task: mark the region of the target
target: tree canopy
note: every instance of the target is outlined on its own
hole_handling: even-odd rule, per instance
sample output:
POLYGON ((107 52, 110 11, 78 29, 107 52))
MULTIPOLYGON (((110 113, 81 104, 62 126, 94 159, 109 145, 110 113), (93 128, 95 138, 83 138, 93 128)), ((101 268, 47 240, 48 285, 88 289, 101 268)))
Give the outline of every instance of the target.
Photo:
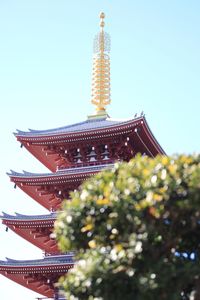
POLYGON ((64 277, 60 281, 60 286, 64 289, 67 300, 81 299, 98 300, 153 300, 157 299, 164 300, 195 300, 200 299, 200 155, 192 156, 178 155, 173 157, 159 156, 153 159, 143 156, 137 156, 128 163, 117 163, 113 169, 104 171, 84 182, 79 190, 72 193, 70 201, 66 200, 55 224, 55 231, 60 249, 64 252, 69 251, 75 251, 76 266, 64 277))

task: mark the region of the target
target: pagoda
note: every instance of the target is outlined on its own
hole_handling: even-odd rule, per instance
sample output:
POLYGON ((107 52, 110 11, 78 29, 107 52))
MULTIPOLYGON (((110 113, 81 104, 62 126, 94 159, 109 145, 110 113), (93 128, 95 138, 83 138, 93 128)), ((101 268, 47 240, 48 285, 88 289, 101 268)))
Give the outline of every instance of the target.
POLYGON ((49 173, 41 174, 25 172, 19 173, 11 170, 8 174, 15 187, 20 189, 50 212, 45 215, 34 215, 30 216, 19 214, 11 215, 4 212, 1 217, 3 224, 17 234, 43 251, 45 258, 34 260, 26 260, 20 261, 7 258, 5 261, 0 261, 0 273, 10 279, 42 295, 43 299, 64 299, 59 293, 55 285, 61 275, 66 274, 74 265, 73 253, 61 254, 52 233, 57 212, 63 200, 68 198, 70 191, 77 189, 83 181, 106 168, 112 169, 115 161, 128 161, 138 153, 152 157, 165 153, 153 135, 143 114, 139 116, 135 115, 132 119, 124 120, 117 120, 110 118, 106 111, 106 106, 111 103, 110 94, 110 37, 104 30, 104 13, 100 13, 100 30, 94 41, 94 50, 92 80, 92 97, 91 101, 96 107, 95 113, 82 122, 58 128, 47 130, 30 130, 26 132, 18 130, 15 134, 17 141, 37 159, 51 171, 49 173))

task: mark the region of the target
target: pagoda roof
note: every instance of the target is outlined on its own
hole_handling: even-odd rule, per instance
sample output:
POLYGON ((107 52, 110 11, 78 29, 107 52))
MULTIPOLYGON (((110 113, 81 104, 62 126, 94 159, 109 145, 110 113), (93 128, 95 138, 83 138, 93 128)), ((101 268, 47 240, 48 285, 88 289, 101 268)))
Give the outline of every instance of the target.
POLYGON ((2 223, 21 237, 28 241, 45 252, 52 253, 58 252, 58 247, 56 241, 52 236, 53 229, 57 214, 53 212, 47 215, 35 215, 29 216, 16 213, 15 215, 11 215, 3 212, 0 218, 2 219, 2 223))
POLYGON ((48 178, 46 177, 57 178, 57 176, 60 180, 63 176, 73 177, 80 174, 85 174, 93 172, 98 172, 106 168, 111 168, 115 165, 113 164, 103 164, 101 165, 97 165, 81 167, 72 168, 68 168, 49 173, 36 173, 28 172, 23 170, 22 172, 18 172, 11 170, 6 174, 10 176, 10 177, 29 178, 37 179, 38 178, 48 178))
POLYGON ((46 297, 50 298, 54 296, 54 285, 58 280, 59 278, 67 273, 69 269, 73 268, 74 264, 73 258, 73 254, 70 253, 65 255, 53 255, 47 256, 43 259, 29 260, 16 260, 8 258, 4 261, 0 260, 0 274, 14 281, 19 284, 36 292, 46 297))
MULTIPOLYGON (((33 137, 57 135, 63 134, 85 132, 101 129, 109 128, 111 127, 125 125, 133 121, 133 119, 120 120, 112 119, 108 117, 103 117, 105 118, 92 119, 88 119, 88 120, 73 124, 61 127, 51 129, 43 130, 37 130, 29 129, 29 131, 24 131, 18 130, 14 133, 16 136, 33 137)), ((140 117, 136 118, 134 120, 138 120, 142 118, 140 117)))
POLYGON ((37 145, 55 145, 59 143, 63 143, 72 144, 78 142, 84 141, 90 139, 95 139, 101 136, 101 138, 120 135, 122 133, 121 131, 129 132, 132 127, 139 126, 142 122, 146 122, 145 116, 141 116, 132 119, 120 120, 115 120, 108 118, 104 119, 90 120, 58 128, 47 130, 35 130, 29 129, 29 131, 22 131, 18 130, 14 133, 17 138, 20 142, 26 146, 37 145))
POLYGON ((4 261, 0 260, 0 273, 4 267, 4 266, 11 267, 16 267, 24 269, 22 268, 26 267, 35 267, 54 266, 73 265, 74 263, 73 258, 74 254, 72 253, 68 254, 62 255, 50 255, 46 256, 42 259, 28 260, 17 260, 9 258, 5 258, 7 259, 4 261))
POLYGON ((60 171, 53 173, 42 173, 44 174, 26 172, 20 173, 12 171, 8 174, 12 182, 13 182, 21 189, 40 204, 49 210, 54 211, 58 209, 63 199, 67 199, 69 196, 69 192, 77 189, 82 182, 91 176, 94 175, 104 169, 113 167, 113 164, 105 164, 103 165, 98 165, 83 167, 74 168, 70 168, 60 171))
POLYGON ((0 217, 1 219, 11 221, 30 221, 45 221, 43 220, 50 221, 54 221, 56 219, 57 213, 55 212, 51 212, 50 214, 40 215, 27 215, 16 213, 14 214, 16 215, 11 215, 4 212, 2 212, 2 215, 0 217))
POLYGON ((93 147, 110 144, 119 142, 123 144, 122 140, 128 138, 132 147, 135 151, 143 154, 144 152, 148 155, 152 157, 156 156, 158 154, 166 154, 157 141, 149 127, 144 115, 140 116, 125 120, 116 120, 109 118, 91 119, 78 123, 62 127, 46 130, 36 130, 22 131, 18 130, 15 134, 18 141, 34 156, 43 164, 52 171, 56 172, 57 167, 59 169, 77 166, 73 155, 73 151, 78 149, 82 151, 82 155, 87 147, 93 147))

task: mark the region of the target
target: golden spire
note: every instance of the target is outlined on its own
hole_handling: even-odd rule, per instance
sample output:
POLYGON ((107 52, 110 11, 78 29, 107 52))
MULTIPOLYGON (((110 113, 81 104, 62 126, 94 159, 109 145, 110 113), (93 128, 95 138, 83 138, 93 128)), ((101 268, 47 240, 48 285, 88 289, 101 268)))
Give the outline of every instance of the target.
POLYGON ((105 23, 104 22, 105 15, 102 11, 100 14, 100 32, 96 36, 94 42, 94 54, 93 59, 92 82, 92 97, 91 101, 96 107, 96 115, 102 116, 107 115, 105 108, 106 105, 110 104, 111 101, 110 96, 110 58, 108 54, 110 51, 110 38, 108 34, 104 30, 105 23))

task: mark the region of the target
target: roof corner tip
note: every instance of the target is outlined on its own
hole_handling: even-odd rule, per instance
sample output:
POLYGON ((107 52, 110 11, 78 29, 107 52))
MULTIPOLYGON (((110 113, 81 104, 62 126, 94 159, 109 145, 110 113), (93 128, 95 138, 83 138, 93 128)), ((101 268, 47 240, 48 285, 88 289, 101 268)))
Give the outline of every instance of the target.
POLYGON ((19 135, 22 131, 18 129, 16 129, 15 132, 12 133, 16 136, 19 135))
POLYGON ((3 211, 2 212, 0 215, 0 219, 2 219, 7 218, 11 216, 10 214, 6 213, 3 211))
POLYGON ((140 118, 145 119, 145 114, 143 110, 140 114, 136 113, 134 115, 134 119, 142 119, 140 118))
POLYGON ((5 173, 9 176, 11 176, 17 173, 13 170, 11 168, 9 172, 7 172, 5 173))
POLYGON ((0 219, 3 219, 6 215, 6 214, 3 210, 0 215, 0 219))
POLYGON ((5 257, 6 262, 12 262, 14 260, 10 258, 8 258, 10 257, 5 257))

